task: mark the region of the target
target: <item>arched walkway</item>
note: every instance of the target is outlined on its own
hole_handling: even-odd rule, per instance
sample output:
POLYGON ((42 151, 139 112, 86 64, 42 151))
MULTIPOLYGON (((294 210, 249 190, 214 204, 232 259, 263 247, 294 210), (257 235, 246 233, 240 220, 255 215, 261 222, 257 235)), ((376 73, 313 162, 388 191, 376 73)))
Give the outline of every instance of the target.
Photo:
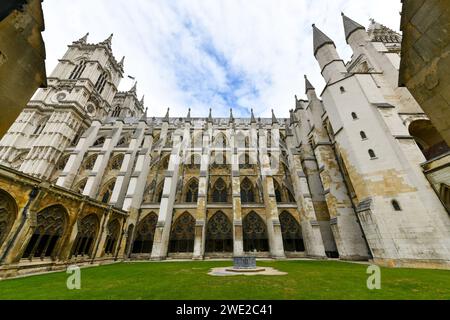
POLYGON ((287 252, 304 252, 305 250, 304 244, 303 240, 301 227, 295 218, 288 212, 284 212, 280 215, 280 219, 282 234, 284 249, 287 252))
POLYGON ((132 249, 132 253, 137 254, 147 253, 151 253, 153 245, 154 235, 156 228, 158 217, 155 213, 151 213, 145 217, 139 224, 136 230, 135 240, 134 240, 132 249))
POLYGON ((243 220, 243 228, 244 252, 265 252, 269 251, 268 239, 266 225, 260 216, 254 212, 250 212, 243 220))
POLYGON ((79 222, 78 229, 78 233, 75 241, 73 247, 73 251, 72 256, 90 256, 92 253, 93 246, 98 233, 99 225, 99 220, 95 214, 90 214, 85 217, 79 222))
POLYGON ((206 247, 205 251, 210 253, 233 252, 233 227, 231 222, 228 218, 223 212, 219 211, 211 217, 211 218, 208 222, 206 229, 206 247))
POLYGON ((169 248, 169 252, 174 253, 188 253, 193 252, 194 243, 195 235, 195 219, 187 212, 185 212, 176 220, 172 227, 171 231, 169 248))

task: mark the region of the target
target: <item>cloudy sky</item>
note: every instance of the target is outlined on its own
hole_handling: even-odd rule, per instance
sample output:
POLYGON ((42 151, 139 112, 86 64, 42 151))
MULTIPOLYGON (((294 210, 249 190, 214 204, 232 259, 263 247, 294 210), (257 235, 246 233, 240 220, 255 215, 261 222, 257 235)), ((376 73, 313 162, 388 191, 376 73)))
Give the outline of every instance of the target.
POLYGON ((319 91, 325 86, 318 65, 313 55, 311 26, 313 22, 334 40, 343 59, 347 61, 352 54, 345 42, 340 12, 344 11, 347 15, 367 27, 370 17, 395 30, 399 30, 401 5, 399 0, 163 0, 44 0, 43 5, 46 27, 44 34, 47 53, 47 73, 51 72, 66 50, 66 45, 89 32, 89 43, 98 43, 114 33, 113 50, 117 60, 126 55, 125 66, 126 74, 120 85, 119 90, 127 90, 134 84, 126 75, 134 76, 138 82, 138 95, 146 95, 146 105, 149 109, 149 116, 163 116, 167 107, 171 107, 171 116, 185 116, 188 107, 192 108, 192 116, 206 117, 211 106, 214 116, 228 116, 231 106, 235 116, 248 116, 251 108, 255 110, 256 116, 269 116, 272 107, 279 117, 288 116, 288 110, 294 107, 294 95, 304 96, 303 74, 307 74, 319 91))

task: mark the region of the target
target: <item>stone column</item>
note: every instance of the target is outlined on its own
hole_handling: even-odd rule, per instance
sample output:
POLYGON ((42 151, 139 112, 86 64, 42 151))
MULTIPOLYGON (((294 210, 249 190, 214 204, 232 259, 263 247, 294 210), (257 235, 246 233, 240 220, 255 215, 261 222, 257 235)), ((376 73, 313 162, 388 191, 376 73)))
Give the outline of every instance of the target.
MULTIPOLYGON (((194 242, 194 259, 203 259, 205 250, 205 242, 206 236, 205 236, 207 204, 208 200, 207 198, 208 190, 209 179, 210 145, 210 134, 208 133, 203 136, 203 144, 201 162, 200 167, 200 171, 198 197, 196 215, 195 241, 194 242)), ((211 127, 209 124, 209 130, 211 127)))
POLYGON ((83 194, 91 198, 96 198, 98 194, 104 174, 109 162, 111 153, 118 142, 119 141, 124 123, 119 120, 115 124, 116 126, 108 136, 106 136, 104 144, 101 151, 98 155, 93 169, 89 175, 86 185, 84 189, 83 194))
POLYGON ((163 192, 157 225, 155 232, 154 241, 152 250, 151 259, 156 260, 162 260, 166 258, 168 251, 173 214, 173 210, 176 193, 180 161, 179 151, 180 153, 180 137, 175 136, 173 140, 174 143, 171 156, 170 157, 168 170, 166 171, 163 192))
POLYGON ((279 136, 278 125, 272 125, 271 146, 272 162, 271 162, 267 153, 267 137, 264 129, 260 129, 260 149, 261 177, 263 188, 264 201, 266 205, 266 222, 269 241, 270 253, 273 258, 285 258, 281 228, 273 180, 273 174, 274 170, 278 170, 279 162, 279 146, 275 144, 279 142, 279 136))
POLYGON ((99 130, 101 127, 101 122, 97 120, 94 120, 91 126, 81 137, 73 153, 71 153, 63 171, 57 180, 56 185, 63 187, 67 189, 70 189, 79 171, 79 169, 88 150, 96 141, 99 130))
POLYGON ((236 143, 235 139, 235 135, 233 133, 231 141, 231 146, 233 151, 231 156, 232 176, 231 174, 232 186, 232 191, 233 213, 233 254, 238 257, 244 255, 243 236, 242 209, 241 197, 240 182, 239 157, 238 149, 236 143))

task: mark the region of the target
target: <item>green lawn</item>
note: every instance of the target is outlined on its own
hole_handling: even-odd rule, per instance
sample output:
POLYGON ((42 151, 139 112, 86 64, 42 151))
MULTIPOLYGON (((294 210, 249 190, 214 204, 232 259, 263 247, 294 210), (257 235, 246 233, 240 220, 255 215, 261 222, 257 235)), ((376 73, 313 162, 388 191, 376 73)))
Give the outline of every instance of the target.
POLYGON ((151 263, 125 263, 82 269, 81 282, 82 289, 70 291, 66 287, 67 274, 63 272, 9 280, 0 281, 0 299, 187 299, 202 300, 206 299, 219 300, 242 299, 417 299, 450 299, 450 271, 402 269, 382 269, 382 289, 373 291, 367 290, 366 281, 368 276, 366 272, 367 266, 363 265, 338 262, 304 261, 267 261, 258 263, 259 266, 269 266, 288 273, 284 276, 252 276, 214 277, 207 274, 210 268, 230 266, 231 262, 173 262, 151 263))

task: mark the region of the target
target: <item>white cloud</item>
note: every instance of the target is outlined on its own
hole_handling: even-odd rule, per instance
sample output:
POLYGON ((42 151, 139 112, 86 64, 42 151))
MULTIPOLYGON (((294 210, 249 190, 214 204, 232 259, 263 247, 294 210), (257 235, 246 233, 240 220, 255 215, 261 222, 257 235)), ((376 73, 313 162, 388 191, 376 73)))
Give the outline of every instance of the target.
MULTIPOLYGON (((318 65, 312 54, 312 39, 311 24, 315 23, 335 41, 342 58, 348 61, 352 52, 345 42, 340 12, 344 11, 347 15, 363 25, 368 25, 370 16, 393 29, 399 30, 401 1, 389 0, 282 0, 278 1, 266 0, 98 0, 47 0, 43 2, 46 26, 45 37, 47 53, 47 65, 49 74, 63 54, 67 44, 90 32, 89 42, 100 42, 113 32, 113 50, 117 59, 126 56, 125 67, 126 73, 138 79, 138 94, 145 94, 149 115, 164 116, 167 107, 171 107, 171 116, 185 116, 188 107, 192 108, 192 116, 207 117, 209 107, 213 108, 215 116, 228 116, 229 108, 233 106, 235 116, 246 115, 249 109, 254 107, 256 116, 270 116, 270 108, 275 108, 278 116, 287 116, 289 109, 294 107, 294 93, 302 97, 304 92, 303 75, 307 73, 311 81, 319 91, 324 85, 318 65)), ((120 86, 121 91, 132 87, 132 80, 125 77, 120 86)))

